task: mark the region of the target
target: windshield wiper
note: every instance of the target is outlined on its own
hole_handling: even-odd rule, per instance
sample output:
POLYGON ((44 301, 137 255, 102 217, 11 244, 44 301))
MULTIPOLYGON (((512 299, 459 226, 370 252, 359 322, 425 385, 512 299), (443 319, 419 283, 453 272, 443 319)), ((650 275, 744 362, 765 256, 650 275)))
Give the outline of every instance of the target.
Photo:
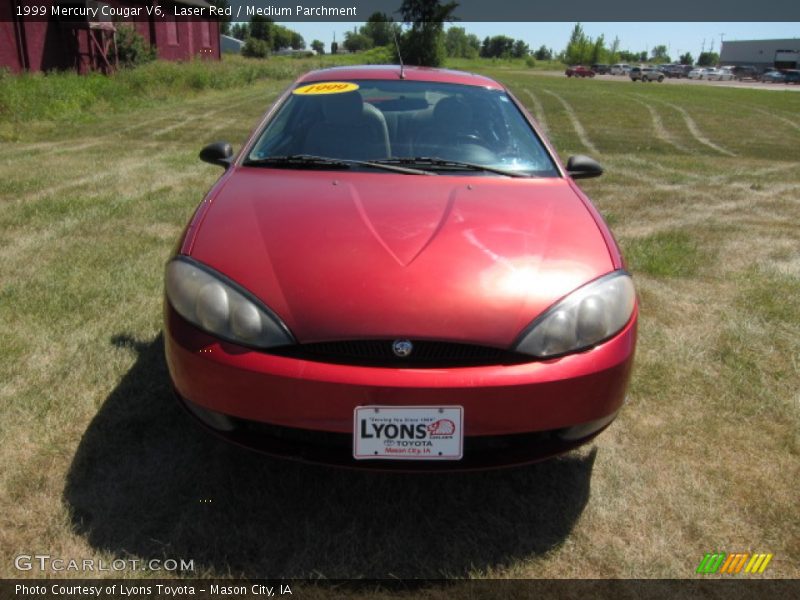
POLYGON ((377 162, 388 165, 414 165, 434 167, 438 167, 456 170, 466 170, 490 172, 510 177, 530 177, 532 176, 521 172, 511 171, 475 163, 438 158, 438 157, 404 157, 400 158, 384 159, 377 162))
POLYGON ((247 166, 288 166, 294 168, 329 168, 346 169, 356 166, 366 167, 379 169, 406 174, 423 175, 435 175, 431 172, 423 170, 404 167, 393 164, 387 164, 382 161, 366 161, 334 158, 303 154, 293 154, 295 155, 273 156, 246 160, 243 164, 247 166))
POLYGON ((302 168, 307 167, 312 168, 316 167, 351 168, 347 162, 336 159, 304 154, 295 154, 293 155, 271 156, 254 159, 247 159, 243 164, 246 166, 286 166, 298 168, 302 168))

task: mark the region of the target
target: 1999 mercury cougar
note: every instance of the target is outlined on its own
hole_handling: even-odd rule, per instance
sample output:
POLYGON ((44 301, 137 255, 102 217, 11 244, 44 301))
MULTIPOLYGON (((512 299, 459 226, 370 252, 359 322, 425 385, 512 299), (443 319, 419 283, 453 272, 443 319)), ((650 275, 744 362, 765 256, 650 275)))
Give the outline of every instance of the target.
POLYGON ((168 367, 176 394, 194 416, 226 439, 276 455, 349 467, 412 470, 455 470, 521 464, 556 455, 586 442, 611 423, 623 404, 634 353, 638 309, 633 283, 606 223, 573 180, 602 174, 600 165, 586 156, 572 156, 564 166, 534 120, 507 89, 487 77, 455 71, 392 66, 326 68, 300 77, 275 102, 237 155, 223 141, 204 147, 200 158, 226 169, 195 212, 165 270, 165 342, 168 367))

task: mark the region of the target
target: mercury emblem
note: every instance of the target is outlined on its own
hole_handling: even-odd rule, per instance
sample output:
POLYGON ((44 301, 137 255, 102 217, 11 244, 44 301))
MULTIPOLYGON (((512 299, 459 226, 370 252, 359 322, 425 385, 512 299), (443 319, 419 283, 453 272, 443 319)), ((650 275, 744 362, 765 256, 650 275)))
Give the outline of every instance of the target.
POLYGON ((413 345, 411 341, 407 339, 400 339, 394 341, 392 345, 392 350, 395 355, 402 358, 408 357, 412 353, 413 345))

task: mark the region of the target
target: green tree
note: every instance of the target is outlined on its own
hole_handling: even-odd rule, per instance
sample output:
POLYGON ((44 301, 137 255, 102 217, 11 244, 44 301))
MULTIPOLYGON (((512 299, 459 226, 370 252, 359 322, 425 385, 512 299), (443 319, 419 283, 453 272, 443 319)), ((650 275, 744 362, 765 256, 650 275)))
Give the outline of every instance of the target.
POLYGON ((242 49, 242 55, 247 57, 260 58, 266 58, 270 52, 270 47, 267 41, 250 36, 247 39, 242 49))
POLYGON ((334 42, 331 43, 331 53, 332 55, 336 55, 338 52, 338 43, 334 41, 334 42))
POLYGON ((459 58, 474 58, 479 55, 480 46, 480 42, 477 37, 473 34, 468 35, 463 27, 450 27, 445 34, 445 45, 447 56, 459 58))
POLYGON ((257 15, 252 17, 249 28, 249 33, 252 38, 258 39, 267 42, 270 47, 272 46, 273 36, 273 30, 274 22, 270 19, 263 16, 257 15))
POLYGON ((605 47, 604 36, 602 34, 591 44, 591 54, 588 62, 592 64, 601 63, 606 59, 608 53, 605 47))
POLYGON ((292 36, 289 29, 281 25, 273 25, 272 32, 273 39, 272 40, 272 49, 276 51, 278 50, 290 48, 292 43, 292 36))
POLYGON ((590 62, 592 45, 591 39, 586 36, 580 23, 576 23, 571 34, 570 39, 564 53, 564 62, 570 65, 590 62))
POLYGON ((322 55, 325 53, 324 48, 324 43, 319 40, 314 39, 311 43, 311 47, 317 54, 322 55))
POLYGON ((303 37, 299 33, 289 29, 290 41, 290 47, 295 50, 300 50, 305 49, 306 45, 303 37))
POLYGON ((480 39, 474 34, 468 34, 467 39, 468 49, 466 58, 474 58, 478 56, 480 51, 481 43, 480 39))
POLYGON ((671 61, 666 45, 657 45, 652 49, 651 54, 650 61, 656 63, 670 63, 671 61))
POLYGON ((702 67, 711 66, 718 64, 719 60, 719 55, 714 52, 702 52, 698 57, 697 64, 702 67))
POLYGON ((367 50, 373 47, 373 42, 371 38, 363 34, 349 31, 345 33, 345 38, 343 44, 347 51, 353 53, 367 50))
POLYGON ((681 65, 692 65, 694 64, 694 60, 691 54, 692 53, 687 52, 685 53, 679 57, 679 61, 681 65))
POLYGON ((452 1, 442 5, 439 0, 403 0, 400 10, 403 21, 410 24, 410 29, 403 35, 402 44, 402 54, 405 62, 423 66, 441 66, 445 56, 443 25, 444 21, 452 21, 452 15, 458 4, 452 1))
POLYGON ((620 42, 619 38, 615 36, 614 40, 608 52, 608 63, 616 63, 619 57, 619 50, 620 42))
POLYGON ((548 49, 544 44, 534 53, 535 60, 552 60, 553 56, 552 50, 548 49))
POLYGON ((374 12, 368 19, 365 25, 360 28, 359 33, 368 37, 372 40, 372 46, 394 46, 394 36, 398 35, 398 40, 401 33, 398 24, 394 23, 388 16, 380 12, 374 12))
POLYGON ((522 40, 516 40, 513 45, 512 54, 515 58, 522 58, 526 57, 530 55, 530 49, 527 43, 522 40))
POLYGON ((250 37, 250 27, 249 23, 235 23, 231 29, 231 35, 235 38, 244 41, 248 37, 250 37))
POLYGON ((157 56, 155 47, 150 46, 140 34, 136 30, 133 26, 125 25, 118 25, 116 36, 116 54, 112 50, 112 61, 115 56, 118 61, 119 66, 123 68, 131 68, 155 60, 157 56))
POLYGON ((305 49, 305 42, 302 36, 296 32, 276 23, 267 17, 257 15, 252 17, 249 27, 249 37, 263 41, 266 43, 268 51, 276 51, 288 48, 297 49, 305 49))
POLYGON ((488 58, 510 58, 514 54, 515 40, 505 35, 499 35, 484 39, 481 51, 481 56, 488 58))

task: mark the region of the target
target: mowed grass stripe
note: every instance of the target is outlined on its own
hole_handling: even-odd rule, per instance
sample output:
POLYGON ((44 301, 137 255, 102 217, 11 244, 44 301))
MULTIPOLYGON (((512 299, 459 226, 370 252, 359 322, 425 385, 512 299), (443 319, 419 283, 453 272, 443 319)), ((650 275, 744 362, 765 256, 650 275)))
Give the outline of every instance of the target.
POLYGON ((559 95, 552 91, 547 89, 542 89, 543 92, 550 95, 560 102, 564 109, 578 138, 583 146, 590 152, 597 155, 601 154, 599 150, 589 138, 587 133, 577 115, 575 111, 570 104, 559 95))
MULTIPOLYGON (((45 180, 40 170, 33 167, 41 161, 41 153, 31 155, 25 151, 17 164, 21 167, 30 163, 31 169, 18 168, 0 183, 0 191, 6 196, 12 205, 21 200, 34 200, 97 181, 98 177, 114 178, 115 167, 122 169, 130 168, 130 160, 115 165, 101 160, 109 156, 109 151, 120 144, 120 140, 132 139, 112 131, 110 135, 101 134, 102 123, 94 137, 85 135, 80 142, 58 143, 55 150, 45 153, 50 157, 60 154, 66 155, 67 163, 58 162, 63 169, 47 169, 45 180), (86 170, 86 164, 92 164, 94 169, 105 170, 107 174, 97 173, 76 179, 70 175, 86 170)), ((158 135, 182 127, 189 131, 189 142, 197 143, 197 130, 201 129, 207 137, 225 128, 235 141, 241 141, 264 109, 257 105, 253 107, 252 96, 263 98, 266 107, 273 100, 278 92, 265 93, 261 90, 254 90, 241 99, 235 91, 229 91, 216 101, 224 106, 208 112, 206 103, 195 101, 190 114, 180 123, 154 134, 158 135), (239 115, 235 117, 220 118, 216 115, 228 113, 239 115), (213 127, 205 127, 207 122, 215 123, 213 127), (228 95, 232 101, 227 103, 228 95)), ((157 151, 153 153, 149 152, 133 162, 143 166, 163 155, 165 143, 172 153, 183 140, 174 132, 157 143, 147 145, 157 151)), ((209 142, 211 137, 201 138, 194 151, 199 151, 200 144, 209 142)), ((174 116, 175 106, 162 110, 174 116)), ((138 144, 132 151, 143 149, 143 144, 138 144)), ((7 203, 1 203, 0 211, 7 207, 7 203)))
MULTIPOLYGON (((710 86, 666 85, 652 84, 644 87, 634 83, 597 80, 575 81, 532 74, 526 77, 503 74, 502 79, 514 89, 529 89, 547 101, 551 99, 540 92, 540 88, 546 88, 559 94, 581 115, 581 123, 592 141, 603 139, 602 151, 607 155, 618 153, 655 153, 668 156, 670 148, 653 135, 650 115, 631 99, 631 93, 655 106, 666 106, 659 113, 665 128, 679 138, 681 144, 691 151, 706 153, 712 148, 695 139, 681 113, 662 103, 678 105, 686 111, 701 137, 728 152, 751 158, 785 160, 796 153, 797 143, 795 136, 787 136, 783 125, 779 120, 765 119, 749 110, 734 109, 738 102, 744 107, 759 106, 791 120, 790 106, 800 113, 800 100, 795 95, 710 86)), ((560 112, 557 104, 549 103, 546 108, 548 115, 560 112)), ((553 135, 557 143, 564 135, 557 127, 553 135)), ((570 144, 567 149, 572 153, 579 148, 570 144)))
POLYGON ((700 130, 696 123, 685 109, 672 103, 665 102, 664 104, 677 111, 680 113, 684 120, 688 129, 696 141, 722 154, 729 156, 736 156, 736 154, 716 144, 706 137, 700 130))
POLYGON ((529 89, 525 88, 524 91, 532 103, 532 113, 539 124, 545 132, 549 134, 549 129, 544 108, 538 97, 529 89))
POLYGON ((652 105, 642 98, 631 98, 636 102, 645 107, 650 114, 654 135, 662 141, 672 146, 680 152, 691 153, 687 148, 677 142, 672 134, 665 127, 660 114, 652 105))

